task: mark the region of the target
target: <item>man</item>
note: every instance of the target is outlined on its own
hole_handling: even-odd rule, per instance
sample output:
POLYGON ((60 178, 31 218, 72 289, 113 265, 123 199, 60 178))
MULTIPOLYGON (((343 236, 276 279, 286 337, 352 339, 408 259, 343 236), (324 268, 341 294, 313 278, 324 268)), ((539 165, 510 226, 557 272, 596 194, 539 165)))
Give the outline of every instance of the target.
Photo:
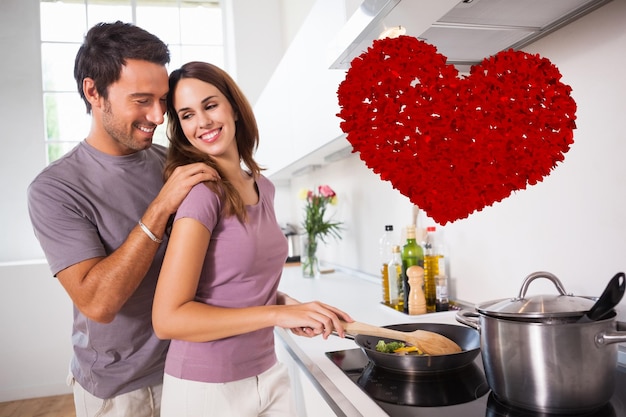
POLYGON ((169 61, 168 47, 155 36, 134 25, 117 22, 96 25, 88 32, 76 56, 74 72, 79 92, 92 116, 91 130, 85 140, 63 157, 43 170, 28 187, 28 203, 32 223, 51 269, 74 303, 73 343, 74 349, 70 379, 73 386, 77 417, 103 416, 156 417, 160 412, 160 396, 165 355, 169 342, 159 340, 153 333, 151 318, 152 299, 167 240, 166 229, 168 221, 192 186, 217 177, 216 172, 202 163, 180 167, 164 185, 162 174, 166 148, 151 144, 155 128, 164 121, 165 102, 168 89, 168 74, 165 66, 169 61))

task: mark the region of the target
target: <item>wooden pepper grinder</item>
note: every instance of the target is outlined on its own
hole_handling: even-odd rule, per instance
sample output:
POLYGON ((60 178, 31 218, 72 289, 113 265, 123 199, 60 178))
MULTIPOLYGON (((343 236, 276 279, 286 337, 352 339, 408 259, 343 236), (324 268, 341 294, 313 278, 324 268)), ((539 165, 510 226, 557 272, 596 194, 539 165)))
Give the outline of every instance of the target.
POLYGON ((408 315, 416 315, 425 314, 427 311, 426 306, 426 302, 423 288, 424 278, 424 269, 419 266, 415 265, 408 268, 407 271, 408 280, 410 287, 410 291, 408 299, 408 315))

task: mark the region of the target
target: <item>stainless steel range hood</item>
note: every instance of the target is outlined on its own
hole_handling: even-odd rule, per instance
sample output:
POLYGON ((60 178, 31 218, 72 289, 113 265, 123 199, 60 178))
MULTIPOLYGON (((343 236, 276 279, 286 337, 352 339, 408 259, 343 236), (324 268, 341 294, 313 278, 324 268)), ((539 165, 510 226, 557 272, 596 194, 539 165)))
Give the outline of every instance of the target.
POLYGON ((448 63, 456 65, 460 71, 468 71, 469 67, 502 50, 512 48, 517 50, 581 17, 612 0, 462 0, 365 0, 350 19, 331 48, 335 51, 334 60, 330 67, 336 69, 348 69, 353 58, 364 52, 381 33, 388 28, 401 26, 405 28, 407 35, 416 37, 436 46, 439 52, 448 58, 448 63))

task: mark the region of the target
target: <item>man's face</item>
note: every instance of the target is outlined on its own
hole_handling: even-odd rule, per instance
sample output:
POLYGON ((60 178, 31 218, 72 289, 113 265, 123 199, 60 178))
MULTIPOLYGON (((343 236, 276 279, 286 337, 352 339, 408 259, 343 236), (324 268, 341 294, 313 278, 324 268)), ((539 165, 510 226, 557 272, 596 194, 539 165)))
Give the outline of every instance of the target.
POLYGON ((122 69, 120 79, 108 87, 108 99, 104 101, 102 111, 102 127, 108 136, 106 147, 108 152, 117 155, 124 155, 133 153, 151 147, 154 131, 158 125, 163 123, 168 87, 168 75, 165 67, 157 64, 139 60, 128 60, 126 65, 122 69))

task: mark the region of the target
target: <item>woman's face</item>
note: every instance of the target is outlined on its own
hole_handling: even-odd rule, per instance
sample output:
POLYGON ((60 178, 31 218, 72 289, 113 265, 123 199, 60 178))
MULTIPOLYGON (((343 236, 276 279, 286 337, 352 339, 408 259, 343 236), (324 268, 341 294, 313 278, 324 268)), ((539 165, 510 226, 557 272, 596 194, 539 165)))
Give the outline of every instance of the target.
POLYGON ((235 125, 236 119, 232 106, 225 96, 212 84, 193 78, 184 78, 179 81, 174 92, 173 103, 185 136, 193 146, 214 158, 218 159, 233 152, 237 153, 235 135, 236 129, 235 125))

